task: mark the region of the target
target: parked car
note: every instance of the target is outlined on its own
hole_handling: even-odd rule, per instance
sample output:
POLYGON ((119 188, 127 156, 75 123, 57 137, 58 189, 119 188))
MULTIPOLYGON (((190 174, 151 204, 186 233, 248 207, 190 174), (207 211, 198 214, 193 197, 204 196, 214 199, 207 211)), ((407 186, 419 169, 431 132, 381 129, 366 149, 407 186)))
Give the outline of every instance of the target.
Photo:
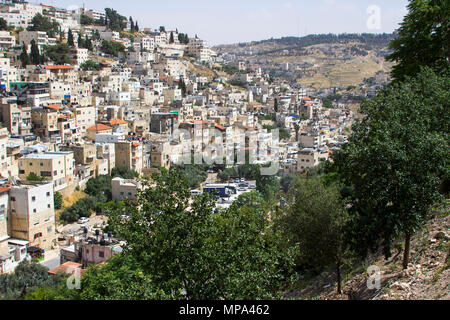
POLYGON ((240 181, 241 182, 245 182, 245 178, 241 178, 240 181))
POLYGON ((85 217, 83 217, 78 220, 78 224, 84 224, 88 222, 89 222, 89 218, 85 217))
POLYGON ((251 184, 250 186, 249 184, 249 188, 252 189, 256 189, 257 188, 256 185, 251 184))
POLYGON ((239 191, 246 191, 247 189, 243 187, 239 187, 238 190, 239 191))
POLYGON ((200 195, 203 193, 199 190, 191 190, 191 195, 195 196, 200 195))

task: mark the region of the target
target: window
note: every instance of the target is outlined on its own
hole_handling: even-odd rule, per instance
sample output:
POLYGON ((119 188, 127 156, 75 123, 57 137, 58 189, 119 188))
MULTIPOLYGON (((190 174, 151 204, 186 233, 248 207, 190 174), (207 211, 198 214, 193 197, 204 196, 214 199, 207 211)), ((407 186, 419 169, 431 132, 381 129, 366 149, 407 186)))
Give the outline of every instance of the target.
POLYGON ((33 202, 36 201, 36 197, 34 195, 31 199, 33 202))
POLYGON ((104 252, 103 251, 99 251, 99 257, 103 258, 104 256, 104 252))
POLYGON ((51 204, 48 204, 48 208, 50 209, 51 208, 51 204))
POLYGON ((47 197, 50 197, 50 192, 48 192, 46 193, 47 197))
POLYGON ((47 228, 47 233, 53 232, 52 231, 52 226, 48 227, 47 228))
POLYGON ((37 209, 33 209, 33 213, 37 213, 37 209))
POLYGON ((15 197, 11 197, 11 201, 13 202, 16 201, 15 197))
POLYGON ((56 169, 53 173, 53 175, 56 175, 54 176, 58 175, 57 171, 56 169))
POLYGON ((34 235, 34 239, 36 239, 42 237, 42 233, 38 233, 34 235))

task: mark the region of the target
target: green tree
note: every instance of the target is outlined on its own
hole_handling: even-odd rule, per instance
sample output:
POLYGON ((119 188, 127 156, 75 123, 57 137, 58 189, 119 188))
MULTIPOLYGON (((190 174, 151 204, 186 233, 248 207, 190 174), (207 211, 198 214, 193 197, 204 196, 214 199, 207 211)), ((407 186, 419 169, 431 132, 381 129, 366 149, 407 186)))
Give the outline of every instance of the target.
POLYGON ((63 206, 63 198, 61 194, 62 193, 56 192, 54 194, 54 205, 55 209, 61 209, 63 206))
POLYGON ((71 48, 66 44, 56 44, 58 45, 50 46, 46 46, 45 49, 47 57, 51 60, 56 64, 60 64, 61 65, 71 63, 72 61, 70 57, 71 48))
POLYGON ((22 51, 19 57, 20 60, 22 65, 22 68, 25 68, 27 65, 31 64, 31 60, 29 54, 28 54, 26 46, 23 43, 22 50, 22 51))
POLYGON ((36 65, 39 64, 43 62, 43 58, 40 53, 39 49, 34 39, 31 42, 31 54, 30 59, 31 57, 31 62, 36 65))
POLYGON ((134 22, 131 16, 129 17, 130 25, 130 29, 132 32, 135 31, 135 27, 134 22))
POLYGON ((80 17, 80 23, 83 25, 94 25, 95 20, 90 17, 86 15, 82 14, 80 17))
POLYGON ((100 70, 100 65, 98 63, 91 60, 88 60, 80 65, 80 69, 85 71, 89 71, 100 70))
POLYGON ((446 0, 410 0, 408 7, 408 13, 404 19, 398 32, 398 38, 392 41, 389 46, 394 52, 386 58, 390 61, 398 63, 393 67, 392 74, 395 79, 400 81, 405 79, 406 76, 415 76, 420 72, 420 68, 424 66, 428 66, 436 72, 441 73, 449 70, 450 58, 450 3, 446 0))
POLYGON ((278 109, 279 105, 278 100, 279 99, 275 98, 274 103, 274 112, 277 113, 278 113, 279 110, 278 109))
POLYGON ((0 18, 0 30, 4 31, 8 30, 8 24, 6 20, 2 18, 0 18))
MULTIPOLYGON (((169 173, 163 170, 161 175, 152 176, 152 184, 139 193, 137 202, 129 204, 121 210, 114 209, 108 212, 110 226, 114 233, 128 244, 124 249, 123 259, 133 259, 130 269, 139 271, 156 293, 170 294, 177 299, 254 299, 278 297, 283 283, 292 270, 293 260, 293 252, 285 249, 280 244, 281 237, 271 229, 268 219, 268 208, 257 193, 253 193, 239 199, 230 209, 213 214, 215 206, 214 200, 207 194, 191 198, 186 179, 176 170, 169 173), (131 218, 125 220, 120 217, 126 212, 131 218)), ((128 287, 140 286, 133 281, 128 287)), ((91 287, 99 284, 93 283, 91 287)))
POLYGON ((77 39, 78 47, 81 48, 85 48, 86 44, 84 38, 83 40, 83 36, 81 32, 79 33, 78 34, 78 41, 77 39))
POLYGON ((104 40, 102 43, 101 50, 103 52, 117 57, 118 56, 120 52, 125 52, 125 46, 120 43, 109 41, 104 40))
POLYGON ((174 43, 174 35, 172 31, 170 35, 169 43, 172 44, 174 43))
POLYGON ((135 171, 127 167, 116 167, 112 169, 111 174, 111 175, 113 178, 118 177, 125 179, 135 179, 139 177, 139 174, 135 171))
POLYGON ((30 262, 26 261, 22 261, 15 269, 13 274, 0 274, 0 299, 11 300, 17 300, 24 299, 26 295, 36 291, 43 287, 53 287, 59 285, 64 277, 62 275, 52 276, 48 274, 48 268, 47 268, 36 262, 32 261, 30 262))
POLYGON ((299 141, 299 137, 300 125, 298 123, 294 123, 294 127, 296 135, 296 141, 299 141))
POLYGON ((92 41, 88 36, 87 34, 86 37, 84 44, 84 48, 88 49, 89 51, 93 51, 94 49, 94 47, 92 41))
POLYGON ((104 203, 112 200, 111 181, 113 177, 106 175, 101 175, 97 177, 89 179, 90 180, 86 183, 85 192, 89 195, 96 198, 99 202, 104 203))
POLYGON ((363 103, 361 111, 365 116, 363 120, 355 125, 353 129, 354 133, 349 143, 333 155, 336 171, 340 176, 344 184, 351 188, 352 205, 350 210, 354 219, 353 235, 355 246, 362 256, 366 256, 368 250, 375 251, 381 244, 387 257, 391 256, 391 242, 404 233, 405 245, 403 268, 407 267, 409 259, 409 247, 412 234, 426 222, 431 206, 440 200, 439 187, 442 180, 449 179, 449 118, 440 116, 449 109, 450 89, 449 75, 440 77, 429 70, 423 70, 416 79, 407 77, 405 82, 393 84, 378 94, 376 98, 363 103))
POLYGON ((324 98, 323 101, 323 105, 325 108, 329 108, 328 109, 333 107, 333 104, 331 100, 327 98, 324 98))
POLYGON ((186 85, 183 78, 181 77, 180 76, 179 85, 179 86, 182 92, 182 96, 185 97, 186 95, 187 90, 186 85))
POLYGON ((56 37, 60 29, 60 24, 55 21, 50 21, 50 19, 46 17, 39 13, 32 18, 31 25, 26 29, 29 31, 41 31, 46 32, 49 37, 56 37))
MULTIPOLYGON (((101 212, 101 207, 98 200, 103 197, 100 194, 98 197, 90 196, 92 197, 83 198, 78 201, 70 207, 65 209, 60 215, 61 222, 66 223, 71 223, 76 222, 79 218, 84 217, 90 217, 93 211, 98 213, 101 212)), ((104 197, 102 200, 107 201, 104 197)))
POLYGON ((69 29, 68 34, 68 39, 67 44, 72 47, 76 46, 75 45, 74 41, 74 37, 71 29, 69 29))
POLYGON ((36 182, 41 182, 47 180, 43 177, 38 176, 34 173, 30 173, 26 178, 27 181, 36 182))
POLYGON ((110 30, 119 32, 123 31, 126 27, 127 23, 127 18, 118 14, 116 10, 108 8, 105 9, 105 10, 107 21, 107 25, 110 30))
POLYGON ((351 253, 345 239, 346 228, 349 220, 349 216, 338 190, 335 186, 325 187, 319 179, 306 180, 298 178, 295 182, 287 196, 286 207, 278 218, 277 223, 285 233, 289 242, 299 244, 298 258, 299 264, 307 268, 320 272, 329 267, 334 267, 337 274, 337 291, 341 295, 342 268, 351 257, 351 253))

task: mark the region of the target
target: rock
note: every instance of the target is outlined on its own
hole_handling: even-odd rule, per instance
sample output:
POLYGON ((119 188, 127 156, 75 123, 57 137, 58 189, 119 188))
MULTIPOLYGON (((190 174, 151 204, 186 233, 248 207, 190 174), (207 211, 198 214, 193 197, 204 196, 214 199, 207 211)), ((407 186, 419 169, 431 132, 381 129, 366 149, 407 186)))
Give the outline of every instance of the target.
POLYGON ((396 282, 395 283, 391 285, 392 290, 393 289, 402 290, 408 290, 410 287, 408 283, 404 283, 396 282))
POLYGON ((448 235, 444 232, 440 231, 441 232, 437 232, 434 236, 435 239, 442 240, 442 239, 447 241, 448 240, 450 239, 450 236, 448 235))

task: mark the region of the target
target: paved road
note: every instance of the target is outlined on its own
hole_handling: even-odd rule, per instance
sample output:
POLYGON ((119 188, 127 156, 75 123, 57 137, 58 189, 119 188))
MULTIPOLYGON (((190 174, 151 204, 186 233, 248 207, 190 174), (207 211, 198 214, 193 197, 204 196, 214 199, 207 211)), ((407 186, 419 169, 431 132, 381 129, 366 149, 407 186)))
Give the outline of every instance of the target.
POLYGON ((59 266, 60 264, 60 256, 59 249, 57 249, 55 250, 46 251, 45 254, 45 260, 40 263, 42 265, 50 269, 50 270, 55 268, 59 266))

